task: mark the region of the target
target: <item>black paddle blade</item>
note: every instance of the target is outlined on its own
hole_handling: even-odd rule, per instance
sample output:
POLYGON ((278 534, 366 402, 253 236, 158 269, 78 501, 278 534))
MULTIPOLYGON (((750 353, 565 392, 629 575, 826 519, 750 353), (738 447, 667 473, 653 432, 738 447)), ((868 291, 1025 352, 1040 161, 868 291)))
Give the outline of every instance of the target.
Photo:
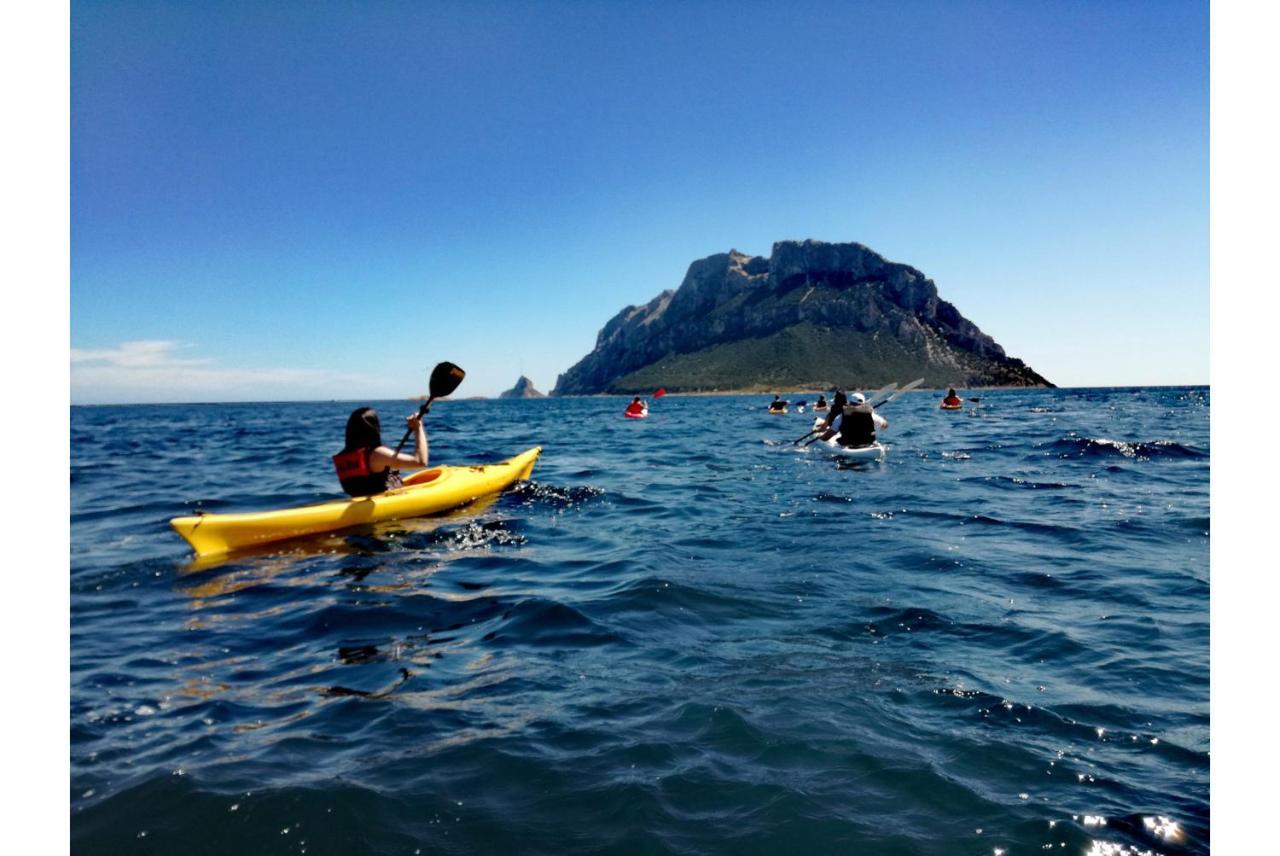
POLYGON ((449 362, 441 362, 435 366, 431 374, 429 382, 429 394, 431 398, 439 398, 448 396, 455 391, 465 377, 465 371, 458 366, 449 362))

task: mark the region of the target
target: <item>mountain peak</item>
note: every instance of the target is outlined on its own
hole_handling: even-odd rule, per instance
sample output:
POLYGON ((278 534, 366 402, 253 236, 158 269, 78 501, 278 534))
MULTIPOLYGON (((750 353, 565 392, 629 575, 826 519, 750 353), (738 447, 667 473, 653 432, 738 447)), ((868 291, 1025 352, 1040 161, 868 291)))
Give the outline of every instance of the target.
POLYGON ((931 386, 1051 386, 1021 361, 1008 357, 998 343, 938 296, 936 285, 915 267, 889 261, 865 245, 856 242, 832 243, 807 239, 775 242, 768 259, 731 250, 694 261, 676 291, 665 290, 643 307, 629 306, 604 325, 594 350, 558 378, 553 394, 635 393, 661 385, 672 391, 701 391, 789 386, 872 385, 923 375, 931 386))
POLYGON ((539 398, 546 397, 544 393, 538 391, 527 377, 521 375, 512 389, 502 392, 498 397, 502 399, 521 398, 539 398))

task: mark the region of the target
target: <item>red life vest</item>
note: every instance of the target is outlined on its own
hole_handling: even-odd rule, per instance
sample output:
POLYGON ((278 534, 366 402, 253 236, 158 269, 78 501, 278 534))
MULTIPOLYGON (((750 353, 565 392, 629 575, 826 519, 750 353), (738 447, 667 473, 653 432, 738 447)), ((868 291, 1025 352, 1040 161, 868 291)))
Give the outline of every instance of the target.
POLYGON ((368 496, 381 493, 403 485, 398 471, 388 468, 380 472, 372 472, 369 466, 369 456, 372 448, 360 448, 355 450, 345 451, 333 456, 334 465, 343 490, 350 496, 368 496))
POLYGON ((626 409, 626 414, 637 415, 643 412, 644 408, 643 404, 632 402, 626 409))
POLYGON ((368 449, 357 449, 349 451, 344 451, 332 457, 338 477, 340 481, 370 475, 368 464, 368 449))

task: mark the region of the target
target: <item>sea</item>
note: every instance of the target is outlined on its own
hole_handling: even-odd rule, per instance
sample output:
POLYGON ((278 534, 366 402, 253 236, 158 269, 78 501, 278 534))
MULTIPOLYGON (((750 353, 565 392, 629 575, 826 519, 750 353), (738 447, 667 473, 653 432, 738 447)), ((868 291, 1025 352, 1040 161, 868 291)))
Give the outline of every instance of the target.
POLYGON ((910 392, 884 406, 886 459, 862 463, 795 441, 809 430, 816 390, 781 416, 765 412, 772 395, 651 398, 648 419, 624 420, 625 397, 438 402, 427 418, 431 463, 482 464, 542 446, 531 480, 501 495, 443 515, 370 526, 213 560, 197 560, 167 521, 178 514, 279 509, 339 496, 331 461, 352 408, 373 403, 393 444, 414 402, 330 402, 71 407, 70 826, 72 852, 112 854, 838 853, 843 854, 1198 854, 1210 851, 1210 395, 1207 387, 963 391, 965 411, 940 412, 937 392, 910 392))

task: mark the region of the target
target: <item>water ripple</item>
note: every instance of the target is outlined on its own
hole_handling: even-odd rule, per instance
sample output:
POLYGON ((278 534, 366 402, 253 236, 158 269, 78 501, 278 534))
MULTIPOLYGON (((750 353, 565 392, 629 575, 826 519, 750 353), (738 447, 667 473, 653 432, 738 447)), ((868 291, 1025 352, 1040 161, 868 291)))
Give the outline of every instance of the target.
POLYGON ((985 390, 977 418, 938 413, 933 395, 911 394, 890 405, 887 459, 846 469, 834 456, 792 444, 810 419, 765 416, 762 397, 663 397, 639 425, 620 418, 621 398, 441 402, 430 415, 433 460, 475 464, 543 444, 532 482, 441 516, 368 526, 210 561, 192 560, 165 521, 185 511, 282 507, 336 494, 329 463, 351 403, 72 408, 71 599, 71 821, 73 848, 88 852, 588 852, 1207 853, 1209 848, 1208 389, 985 390), (276 465, 246 481, 243 471, 268 458, 276 465))

